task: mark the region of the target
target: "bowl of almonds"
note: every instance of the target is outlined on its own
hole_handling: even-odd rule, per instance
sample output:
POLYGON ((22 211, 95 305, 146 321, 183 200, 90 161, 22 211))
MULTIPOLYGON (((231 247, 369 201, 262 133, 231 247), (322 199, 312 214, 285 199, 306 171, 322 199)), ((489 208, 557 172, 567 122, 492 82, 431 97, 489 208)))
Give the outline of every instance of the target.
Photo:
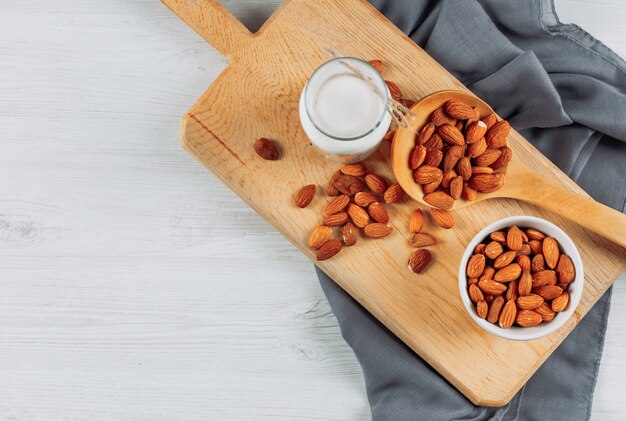
POLYGON ((530 340, 540 338, 557 330, 572 316, 581 298, 584 285, 584 273, 581 258, 575 245, 568 235, 557 226, 543 219, 529 216, 514 216, 499 220, 482 229, 470 242, 462 257, 459 269, 459 290, 463 304, 474 321, 487 331, 501 337, 513 340, 530 340))

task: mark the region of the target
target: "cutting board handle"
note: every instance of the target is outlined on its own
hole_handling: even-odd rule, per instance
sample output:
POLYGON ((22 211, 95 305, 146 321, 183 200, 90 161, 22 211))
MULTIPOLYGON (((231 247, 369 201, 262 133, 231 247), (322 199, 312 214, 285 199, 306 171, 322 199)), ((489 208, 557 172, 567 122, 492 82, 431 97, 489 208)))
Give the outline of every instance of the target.
POLYGON ((527 189, 515 189, 519 194, 514 195, 519 199, 531 203, 569 219, 590 230, 610 240, 626 249, 626 215, 621 213, 598 202, 589 197, 574 192, 554 183, 539 175, 528 172, 517 178, 523 181, 527 189))
POLYGON ((229 58, 234 56, 240 48, 244 46, 249 42, 253 35, 232 13, 217 0, 161 0, 165 5, 182 19, 195 31, 203 38, 212 45, 221 53, 229 58))

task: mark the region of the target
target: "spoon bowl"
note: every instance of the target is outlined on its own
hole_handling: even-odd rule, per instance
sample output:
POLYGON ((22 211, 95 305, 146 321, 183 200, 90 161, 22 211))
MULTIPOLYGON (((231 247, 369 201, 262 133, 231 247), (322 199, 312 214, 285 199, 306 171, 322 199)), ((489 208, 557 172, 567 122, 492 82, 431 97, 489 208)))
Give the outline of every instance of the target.
MULTIPOLYGON (((626 248, 626 216, 610 208, 595 201, 589 197, 575 192, 536 173, 524 163, 521 157, 529 151, 524 151, 518 136, 513 136, 515 130, 511 130, 507 144, 513 151, 513 157, 508 166, 498 171, 505 173, 504 185, 500 189, 490 193, 479 193, 474 201, 455 200, 452 209, 459 209, 477 202, 493 198, 511 198, 521 200, 540 207, 572 220, 580 225, 597 233, 621 246, 626 248)), ((427 122, 432 112, 451 99, 460 100, 476 108, 482 119, 494 112, 486 103, 471 93, 456 91, 439 91, 424 97, 410 109, 416 118, 408 119, 409 127, 397 129, 392 143, 391 158, 393 171, 397 180, 407 195, 426 206, 431 206, 423 200, 424 195, 420 186, 413 180, 413 172, 408 166, 410 154, 415 145, 416 134, 427 122)))

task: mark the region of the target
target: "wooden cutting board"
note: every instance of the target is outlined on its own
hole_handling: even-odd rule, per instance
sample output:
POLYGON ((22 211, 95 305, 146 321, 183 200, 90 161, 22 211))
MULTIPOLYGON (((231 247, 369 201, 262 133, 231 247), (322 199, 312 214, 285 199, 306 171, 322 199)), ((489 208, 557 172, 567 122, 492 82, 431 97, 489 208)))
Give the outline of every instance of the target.
MULTIPOLYGON (((382 240, 360 239, 356 246, 344 249, 335 258, 317 264, 345 290, 475 404, 499 407, 508 402, 587 312, 625 268, 625 250, 569 221, 522 202, 498 199, 483 202, 456 211, 457 225, 453 230, 441 230, 430 224, 428 230, 440 240, 431 250, 436 258, 425 274, 416 275, 406 267, 409 254, 407 220, 416 203, 406 199, 403 203, 387 206, 395 233, 382 240), (463 308, 457 286, 458 265, 466 244, 486 224, 503 217, 523 214, 543 217, 562 227, 577 244, 585 265, 586 279, 585 291, 575 315, 558 331, 542 339, 528 342, 514 342, 491 335, 477 326, 463 308)), ((396 82, 407 98, 419 99, 435 91, 466 88, 367 2, 356 0, 286 0, 256 34, 251 33, 216 0, 162 0, 167 5, 205 39, 230 59, 230 64, 182 119, 182 143, 185 149, 207 167, 313 261, 316 256, 306 247, 310 231, 320 223, 322 210, 327 201, 320 186, 316 199, 307 209, 298 209, 293 204, 293 196, 302 185, 315 183, 323 187, 338 165, 327 161, 310 143, 301 128, 298 113, 298 99, 305 82, 316 68, 331 57, 329 53, 366 59, 381 59, 385 64, 385 78, 396 82), (279 161, 264 161, 255 154, 252 144, 259 136, 277 139, 283 149, 279 161)), ((516 159, 524 159, 536 172, 558 181, 575 192, 582 190, 516 132, 508 139, 516 159)), ((369 169, 392 180, 389 145, 385 144, 366 163, 369 169)))

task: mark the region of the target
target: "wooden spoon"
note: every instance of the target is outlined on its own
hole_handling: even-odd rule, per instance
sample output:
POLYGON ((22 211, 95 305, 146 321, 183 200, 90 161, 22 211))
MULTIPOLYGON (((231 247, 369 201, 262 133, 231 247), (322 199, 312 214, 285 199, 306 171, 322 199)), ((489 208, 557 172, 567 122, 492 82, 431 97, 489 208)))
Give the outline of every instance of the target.
MULTIPOLYGON (((572 191, 557 178, 550 180, 533 171, 533 167, 552 164, 546 161, 534 159, 539 152, 516 132, 512 130, 508 140, 508 145, 513 151, 513 158, 506 168, 506 175, 503 187, 493 193, 479 193, 475 201, 456 200, 452 209, 458 209, 479 201, 494 198, 512 198, 527 202, 567 218, 621 246, 626 248, 626 216, 619 212, 597 202, 585 195, 572 191)), ((440 91, 425 97, 411 108, 415 117, 408 128, 396 130, 392 146, 392 167, 397 180, 408 195, 423 204, 429 206, 423 199, 422 187, 414 182, 411 170, 408 165, 410 154, 415 144, 415 134, 428 120, 432 112, 451 99, 459 99, 478 109, 482 118, 494 112, 487 104, 472 94, 458 91, 440 91)))

